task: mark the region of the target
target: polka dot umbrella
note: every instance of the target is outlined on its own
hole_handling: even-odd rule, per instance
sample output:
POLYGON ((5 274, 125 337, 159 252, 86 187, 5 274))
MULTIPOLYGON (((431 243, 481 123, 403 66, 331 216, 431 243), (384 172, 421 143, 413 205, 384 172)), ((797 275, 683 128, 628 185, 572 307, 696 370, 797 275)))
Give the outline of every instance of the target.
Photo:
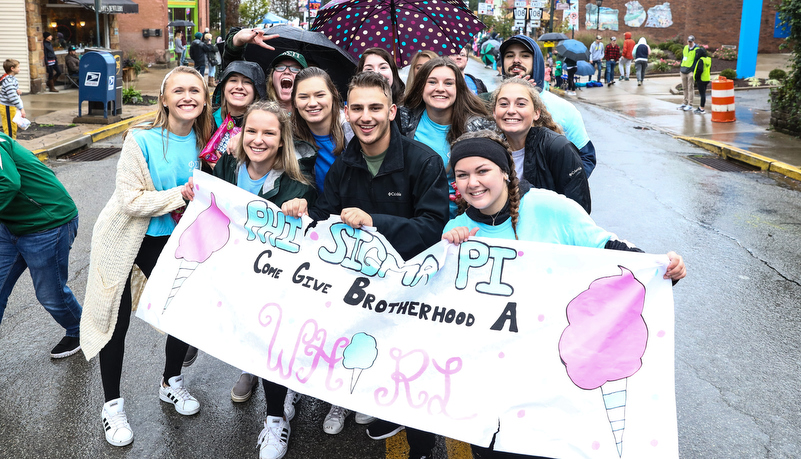
POLYGON ((319 10, 311 29, 322 32, 333 42, 359 59, 367 48, 378 47, 385 49, 394 56, 399 67, 407 66, 419 50, 431 50, 440 55, 455 54, 471 41, 473 35, 485 28, 484 24, 473 14, 461 0, 334 0, 319 10))

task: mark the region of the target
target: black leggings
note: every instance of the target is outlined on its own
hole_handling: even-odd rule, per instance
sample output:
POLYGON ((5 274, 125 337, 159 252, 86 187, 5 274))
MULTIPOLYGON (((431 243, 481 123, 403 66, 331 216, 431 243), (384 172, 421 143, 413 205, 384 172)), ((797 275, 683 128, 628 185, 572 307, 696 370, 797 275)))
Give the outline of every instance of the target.
POLYGON ((284 403, 287 393, 287 387, 281 385, 267 380, 267 379, 262 378, 263 387, 265 392, 265 396, 267 404, 267 416, 283 417, 284 413, 284 403))
POLYGON ((577 67, 571 67, 573 68, 568 68, 568 90, 573 91, 577 90, 576 89, 575 82, 575 75, 577 71, 577 67))
MULTIPOLYGON (((124 352, 125 337, 129 327, 132 308, 131 276, 129 273, 119 307, 118 317, 112 337, 99 353, 101 376, 106 403, 120 397, 120 385, 124 352)), ((161 236, 157 237, 145 236, 134 263, 138 266, 145 276, 149 277, 161 252, 170 236, 161 236)), ((166 360, 163 375, 165 383, 172 377, 180 375, 184 359, 189 345, 174 337, 168 335, 165 347, 166 360)))
POLYGON ((48 80, 54 80, 58 78, 61 74, 60 68, 57 64, 55 65, 47 66, 46 71, 47 69, 48 80))
POLYGON ((699 106, 702 110, 705 106, 706 100, 706 90, 709 83, 710 82, 704 81, 696 81, 695 83, 700 95, 700 104, 699 106))

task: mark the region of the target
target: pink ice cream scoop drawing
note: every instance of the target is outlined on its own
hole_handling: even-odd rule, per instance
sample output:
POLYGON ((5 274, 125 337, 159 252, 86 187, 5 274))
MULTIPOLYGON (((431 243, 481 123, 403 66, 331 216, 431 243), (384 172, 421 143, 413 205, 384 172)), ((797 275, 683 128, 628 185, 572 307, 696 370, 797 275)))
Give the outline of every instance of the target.
POLYGON ((184 282, 200 264, 204 262, 215 252, 225 246, 230 237, 229 225, 230 219, 217 207, 215 196, 212 192, 210 198, 210 206, 199 214, 195 221, 191 223, 181 235, 179 241, 179 245, 175 252, 175 258, 181 260, 180 266, 162 313, 166 310, 184 282))
POLYGON ((625 427, 625 414, 627 387, 627 379, 641 368, 648 337, 648 330, 642 315, 645 298, 645 288, 628 269, 619 266, 622 275, 599 278, 592 282, 589 288, 572 300, 567 307, 567 317, 569 324, 565 329, 559 341, 559 352, 571 381, 580 388, 587 390, 601 389, 608 418, 616 443, 618 454, 622 457, 622 438, 625 427))

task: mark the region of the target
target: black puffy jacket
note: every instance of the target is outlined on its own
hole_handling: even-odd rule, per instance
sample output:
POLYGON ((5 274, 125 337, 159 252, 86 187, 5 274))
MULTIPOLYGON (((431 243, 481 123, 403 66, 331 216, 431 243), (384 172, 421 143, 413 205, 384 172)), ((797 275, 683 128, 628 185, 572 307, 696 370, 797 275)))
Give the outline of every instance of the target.
POLYGON ((588 214, 591 212, 591 199, 589 185, 578 150, 564 135, 558 134, 544 127, 535 127, 530 129, 525 142, 525 153, 523 173, 524 178, 534 187, 552 190, 573 200, 583 207, 588 214))
POLYGON ((344 208, 353 207, 361 209, 372 217, 373 224, 387 239, 404 259, 408 260, 439 241, 449 216, 448 188, 443 161, 438 154, 425 145, 402 136, 393 122, 391 128, 391 141, 384 160, 376 176, 372 176, 362 155, 360 142, 356 139, 350 142, 344 152, 336 158, 325 178, 324 193, 319 196, 315 206, 310 209, 309 214, 314 220, 325 220, 331 215, 340 215, 344 208))

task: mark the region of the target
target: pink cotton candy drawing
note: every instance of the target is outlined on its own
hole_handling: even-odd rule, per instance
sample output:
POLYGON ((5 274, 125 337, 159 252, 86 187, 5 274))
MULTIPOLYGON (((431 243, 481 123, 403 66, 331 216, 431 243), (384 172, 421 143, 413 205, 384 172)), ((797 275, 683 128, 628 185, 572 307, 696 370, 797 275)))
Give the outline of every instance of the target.
POLYGON ((185 281, 201 263, 205 262, 212 254, 225 246, 230 237, 229 225, 230 220, 216 204, 215 194, 211 193, 210 198, 211 202, 208 208, 201 212, 198 216, 180 236, 178 247, 175 252, 175 258, 181 260, 180 266, 162 313, 165 311, 185 281))
POLYGON ((633 375, 641 368, 648 337, 648 330, 642 315, 645 298, 645 288, 628 269, 620 266, 621 274, 597 279, 591 283, 589 288, 572 300, 567 307, 568 324, 559 341, 559 352, 570 379, 578 387, 586 390, 601 389, 609 422, 615 437, 618 454, 622 456, 622 438, 625 425, 625 411, 627 391, 627 378, 633 375))

